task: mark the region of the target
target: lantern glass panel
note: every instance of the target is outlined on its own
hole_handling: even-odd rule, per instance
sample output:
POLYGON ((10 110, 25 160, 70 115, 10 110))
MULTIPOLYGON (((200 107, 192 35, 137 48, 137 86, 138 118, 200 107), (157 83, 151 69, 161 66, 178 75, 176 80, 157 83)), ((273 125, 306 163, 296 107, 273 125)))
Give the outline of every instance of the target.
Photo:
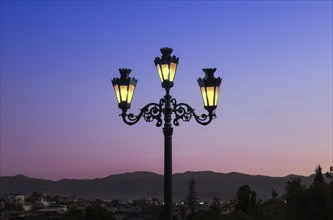
POLYGON ((214 86, 209 86, 211 87, 206 87, 207 96, 208 102, 208 106, 214 106, 214 90, 215 90, 214 86))
POLYGON ((120 99, 119 86, 118 85, 114 85, 114 88, 118 103, 120 103, 120 99))
POLYGON ((214 105, 217 106, 218 97, 219 91, 219 86, 216 86, 215 89, 215 100, 214 105))
POLYGON ((163 82, 163 78, 161 69, 159 64, 157 64, 156 67, 158 71, 158 72, 161 82, 163 82))
POLYGON ((122 86, 120 86, 121 101, 123 102, 124 100, 126 102, 127 101, 128 89, 127 90, 128 86, 126 85, 122 86))
POLYGON ((207 97, 205 87, 201 87, 201 92, 203 99, 204 102, 204 106, 207 106, 207 97))
POLYGON ((167 64, 162 64, 162 68, 163 78, 165 80, 169 80, 169 76, 168 78, 169 72, 169 65, 167 64))
POLYGON ((135 86, 131 84, 132 85, 129 85, 128 97, 127 101, 130 105, 132 99, 135 87, 135 86))
POLYGON ((170 81, 173 82, 174 80, 176 70, 177 64, 175 63, 170 63, 170 81))

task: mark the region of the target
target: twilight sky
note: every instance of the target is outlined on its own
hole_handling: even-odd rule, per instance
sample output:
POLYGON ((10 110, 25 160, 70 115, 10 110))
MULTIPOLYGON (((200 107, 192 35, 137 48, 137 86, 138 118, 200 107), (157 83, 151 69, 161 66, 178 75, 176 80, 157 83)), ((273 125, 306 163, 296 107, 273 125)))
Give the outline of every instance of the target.
POLYGON ((204 127, 192 121, 175 128, 173 138, 173 172, 208 170, 219 172, 238 172, 276 176, 283 176, 291 173, 309 175, 319 163, 326 171, 332 162, 332 1, 251 1, 221 2, 187 1, 177 2, 125 1, 70 1, 30 1, 1 1, 1 176, 21 174, 48 179, 105 177, 110 174, 137 171, 163 172, 163 132, 155 124, 142 121, 131 127, 124 124, 119 116, 116 99, 110 80, 118 75, 118 67, 132 68, 132 75, 139 80, 133 99, 131 112, 135 113, 147 103, 158 101, 164 93, 152 60, 160 54, 159 48, 167 46, 174 48, 174 54, 180 57, 179 65, 171 94, 179 101, 188 103, 201 112, 205 112, 196 79, 203 76, 202 67, 217 67, 216 75, 223 77, 216 120, 204 127))

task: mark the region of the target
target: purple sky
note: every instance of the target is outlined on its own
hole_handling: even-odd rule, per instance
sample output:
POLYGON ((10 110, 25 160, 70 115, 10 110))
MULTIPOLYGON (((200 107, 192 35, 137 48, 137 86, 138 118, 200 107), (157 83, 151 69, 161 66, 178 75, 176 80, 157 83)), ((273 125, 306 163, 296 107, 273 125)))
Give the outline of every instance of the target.
POLYGON ((129 127, 122 122, 110 79, 118 76, 118 67, 132 68, 132 75, 139 80, 133 99, 131 112, 135 113, 147 103, 158 101, 164 93, 152 60, 160 54, 159 48, 166 46, 171 47, 180 59, 172 95, 179 101, 188 103, 201 112, 205 112, 196 79, 203 76, 202 67, 217 67, 216 75, 223 77, 216 120, 204 127, 192 121, 175 128, 173 138, 173 172, 208 170, 219 172, 238 172, 276 176, 291 174, 310 175, 317 164, 321 164, 326 171, 332 162, 332 1, 257 1, 166 2, 76 1, 30 1, 1 1, 1 176, 21 174, 48 179, 104 177, 111 174, 141 170, 163 173, 163 134, 161 128, 156 128, 154 123, 140 121, 137 125, 129 127))

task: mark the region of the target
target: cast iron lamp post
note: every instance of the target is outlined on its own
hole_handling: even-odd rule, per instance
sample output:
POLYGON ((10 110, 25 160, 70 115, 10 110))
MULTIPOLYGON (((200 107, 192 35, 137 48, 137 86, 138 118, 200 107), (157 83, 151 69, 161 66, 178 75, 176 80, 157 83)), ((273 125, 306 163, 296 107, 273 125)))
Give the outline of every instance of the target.
POLYGON ((205 76, 197 80, 200 87, 205 109, 209 112, 206 114, 197 115, 192 107, 185 103, 178 103, 170 94, 170 90, 173 86, 177 67, 179 59, 175 56, 170 56, 173 50, 170 48, 161 48, 162 58, 156 57, 154 61, 160 78, 162 87, 165 89, 166 93, 163 98, 160 99, 159 103, 150 103, 143 107, 138 115, 131 114, 127 114, 127 111, 130 107, 132 99, 137 82, 137 79, 129 77, 131 70, 125 68, 119 69, 120 74, 120 78, 113 78, 112 82, 118 102, 118 107, 123 111, 120 115, 125 123, 129 125, 134 125, 143 117, 148 122, 157 121, 155 126, 159 127, 163 124, 162 113, 164 116, 164 125, 163 129, 164 137, 164 210, 166 220, 172 220, 172 136, 173 132, 172 121, 175 126, 178 126, 180 118, 184 122, 190 121, 192 117, 201 125, 207 125, 216 117, 215 112, 217 105, 220 84, 222 80, 220 77, 216 78, 214 76, 215 68, 209 68, 203 69, 205 76), (174 113, 174 119, 171 118, 174 113))

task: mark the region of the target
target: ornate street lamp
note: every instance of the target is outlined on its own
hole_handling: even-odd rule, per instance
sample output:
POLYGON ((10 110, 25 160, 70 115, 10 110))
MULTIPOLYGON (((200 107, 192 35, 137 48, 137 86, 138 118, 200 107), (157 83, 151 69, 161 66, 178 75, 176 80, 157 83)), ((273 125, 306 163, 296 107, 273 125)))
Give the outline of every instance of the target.
POLYGON ((178 126, 180 118, 184 122, 190 121, 193 117, 200 125, 207 125, 216 117, 215 112, 217 105, 220 84, 222 80, 220 77, 216 78, 214 76, 215 68, 209 68, 203 69, 205 76, 197 80, 200 87, 204 103, 204 107, 209 113, 197 115, 192 107, 185 103, 178 103, 170 94, 170 90, 173 86, 177 67, 179 59, 175 56, 170 56, 173 50, 170 48, 161 48, 162 58, 156 57, 154 61, 162 86, 166 92, 163 98, 160 99, 159 103, 150 103, 143 107, 138 115, 131 114, 126 114, 130 106, 137 82, 135 78, 128 77, 131 71, 130 69, 119 69, 120 74, 120 78, 116 78, 112 79, 112 82, 118 102, 118 107, 123 110, 120 115, 125 123, 129 125, 135 125, 142 117, 148 122, 156 121, 156 126, 159 127, 164 123, 163 129, 164 137, 164 204, 165 220, 172 220, 172 136, 173 132, 172 121, 175 126, 178 126), (162 115, 164 116, 162 121, 162 115))
POLYGON ((132 70, 123 68, 124 69, 119 69, 120 74, 120 78, 115 78, 112 80, 112 84, 113 84, 117 99, 119 108, 124 109, 129 109, 137 82, 138 81, 134 78, 129 77, 130 71, 132 70))
POLYGON ((204 107, 209 111, 213 111, 217 106, 218 95, 219 93, 219 88, 222 80, 220 77, 216 78, 214 77, 214 73, 216 70, 216 68, 208 68, 203 70, 205 73, 205 77, 202 79, 200 78, 197 80, 200 87, 204 103, 204 107))

